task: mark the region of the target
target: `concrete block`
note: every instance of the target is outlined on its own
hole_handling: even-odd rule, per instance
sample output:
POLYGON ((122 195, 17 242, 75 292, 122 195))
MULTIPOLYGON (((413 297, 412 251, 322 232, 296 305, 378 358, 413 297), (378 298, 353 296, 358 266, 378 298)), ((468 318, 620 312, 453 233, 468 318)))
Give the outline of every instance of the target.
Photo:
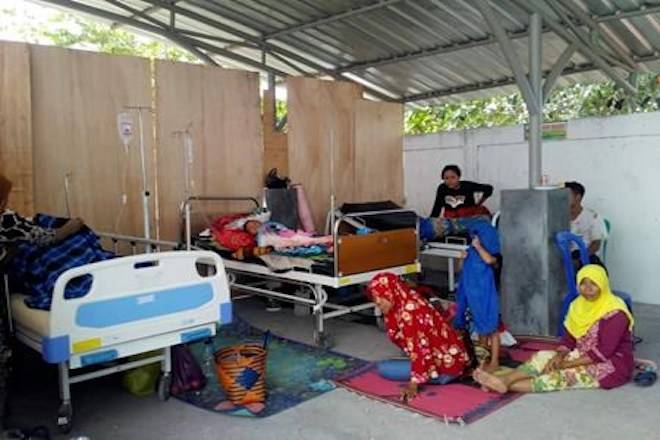
POLYGON ((556 233, 570 228, 569 213, 569 191, 564 189, 550 190, 526 190, 502 190, 501 209, 501 216, 499 228, 501 238, 503 262, 502 283, 502 310, 504 321, 510 328, 513 333, 537 335, 555 335, 557 331, 559 313, 561 300, 566 290, 565 276, 560 254, 554 241, 556 233))

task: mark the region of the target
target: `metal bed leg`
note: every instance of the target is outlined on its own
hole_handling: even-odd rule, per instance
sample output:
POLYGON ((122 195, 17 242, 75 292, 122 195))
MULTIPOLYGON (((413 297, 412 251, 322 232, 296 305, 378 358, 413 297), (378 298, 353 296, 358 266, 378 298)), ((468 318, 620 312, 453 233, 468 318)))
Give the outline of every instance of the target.
POLYGON ((313 309, 315 322, 314 335, 314 343, 323 348, 329 348, 331 345, 331 341, 329 337, 325 332, 324 327, 324 313, 323 309, 327 301, 327 294, 322 285, 315 285, 312 289, 316 302, 316 304, 313 309))
POLYGON ((58 364, 59 380, 59 388, 61 403, 57 417, 57 424, 59 431, 65 434, 70 432, 73 425, 73 413, 71 401, 69 370, 68 362, 63 362, 58 364))
POLYGON ((452 293, 455 291, 455 269, 454 258, 449 257, 451 258, 448 258, 448 276, 449 292, 452 293))
POLYGON ((13 319, 11 305, 11 299, 9 287, 9 279, 7 274, 4 274, 3 276, 5 299, 6 303, 7 317, 8 331, 9 329, 10 334, 13 334, 13 319))
POLYGON ((170 397, 171 375, 171 347, 164 347, 163 350, 163 359, 161 362, 161 373, 158 384, 158 396, 161 401, 165 401, 170 397))

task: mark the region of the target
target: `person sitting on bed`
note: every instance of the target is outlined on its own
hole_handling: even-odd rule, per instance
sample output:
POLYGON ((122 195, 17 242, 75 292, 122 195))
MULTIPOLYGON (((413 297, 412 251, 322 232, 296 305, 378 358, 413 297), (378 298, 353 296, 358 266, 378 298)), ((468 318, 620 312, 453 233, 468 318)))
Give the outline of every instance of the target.
POLYGON ((416 397, 420 385, 427 383, 434 384, 445 384, 461 375, 468 365, 469 359, 464 343, 460 336, 434 307, 399 277, 390 273, 380 273, 373 278, 367 289, 367 294, 383 313, 387 334, 391 341, 403 350, 410 359, 385 361, 379 364, 379 371, 385 378, 393 380, 409 380, 408 385, 402 393, 402 398, 406 401, 416 397))
POLYGON ((0 173, 0 260, 5 264, 8 262, 15 250, 15 245, 22 242, 32 243, 42 246, 48 246, 62 241, 82 229, 84 222, 80 219, 72 219, 59 228, 53 229, 41 227, 31 220, 23 217, 8 208, 9 197, 12 187, 12 182, 7 178, 0 173))
POLYGON ((564 322, 565 331, 557 350, 539 351, 528 361, 512 372, 503 376, 497 376, 479 369, 474 372, 474 379, 483 386, 498 393, 515 392, 541 392, 596 388, 611 389, 625 384, 632 378, 634 367, 632 332, 634 321, 624 301, 614 295, 610 289, 609 282, 605 269, 598 265, 590 264, 584 266, 577 275, 580 296, 572 302, 564 322))
POLYGON ((461 180, 461 169, 456 165, 448 165, 443 168, 441 175, 443 182, 437 188, 435 201, 430 215, 432 219, 440 218, 436 225, 436 235, 441 236, 466 232, 466 227, 462 219, 473 219, 478 218, 490 220, 490 211, 482 204, 494 193, 491 185, 461 180), (476 196, 481 193, 480 199, 476 196))

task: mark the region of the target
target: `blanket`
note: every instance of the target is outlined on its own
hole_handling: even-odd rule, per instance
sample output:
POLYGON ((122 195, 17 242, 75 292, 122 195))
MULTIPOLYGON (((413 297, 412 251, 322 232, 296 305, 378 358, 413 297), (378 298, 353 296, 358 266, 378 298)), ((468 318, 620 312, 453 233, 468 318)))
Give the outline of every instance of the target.
MULTIPOLYGON (((113 257, 111 253, 104 251, 100 245, 99 238, 93 231, 86 227, 80 231, 61 242, 50 246, 40 246, 30 243, 23 243, 19 245, 16 254, 10 263, 9 267, 13 283, 29 296, 25 301, 28 307, 45 310, 50 310, 53 291, 57 278, 68 269, 99 261, 105 260, 113 257)), ((65 298, 76 298, 84 296, 89 290, 92 282, 91 275, 74 279, 65 288, 65 298)), ((64 224, 68 220, 39 214, 34 219, 35 223, 45 228, 56 228, 64 224)))

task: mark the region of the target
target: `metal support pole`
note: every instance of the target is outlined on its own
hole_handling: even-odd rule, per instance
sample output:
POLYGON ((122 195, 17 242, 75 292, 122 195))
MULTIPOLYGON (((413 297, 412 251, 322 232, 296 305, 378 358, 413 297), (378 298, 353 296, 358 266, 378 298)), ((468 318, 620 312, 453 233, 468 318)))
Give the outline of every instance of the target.
POLYGON ((541 183, 542 163, 542 151, 541 126, 543 117, 542 76, 541 64, 542 54, 542 21, 541 16, 537 13, 532 13, 530 17, 529 70, 529 78, 533 96, 535 100, 536 108, 528 106, 529 120, 529 186, 532 188, 541 183))
POLYGON ((491 31, 495 36, 499 44, 499 46, 513 73, 521 93, 527 105, 528 110, 530 114, 540 112, 538 105, 538 101, 534 95, 530 82, 525 74, 524 67, 520 60, 510 39, 502 25, 500 19, 489 2, 489 0, 474 0, 474 4, 480 12, 491 31))

